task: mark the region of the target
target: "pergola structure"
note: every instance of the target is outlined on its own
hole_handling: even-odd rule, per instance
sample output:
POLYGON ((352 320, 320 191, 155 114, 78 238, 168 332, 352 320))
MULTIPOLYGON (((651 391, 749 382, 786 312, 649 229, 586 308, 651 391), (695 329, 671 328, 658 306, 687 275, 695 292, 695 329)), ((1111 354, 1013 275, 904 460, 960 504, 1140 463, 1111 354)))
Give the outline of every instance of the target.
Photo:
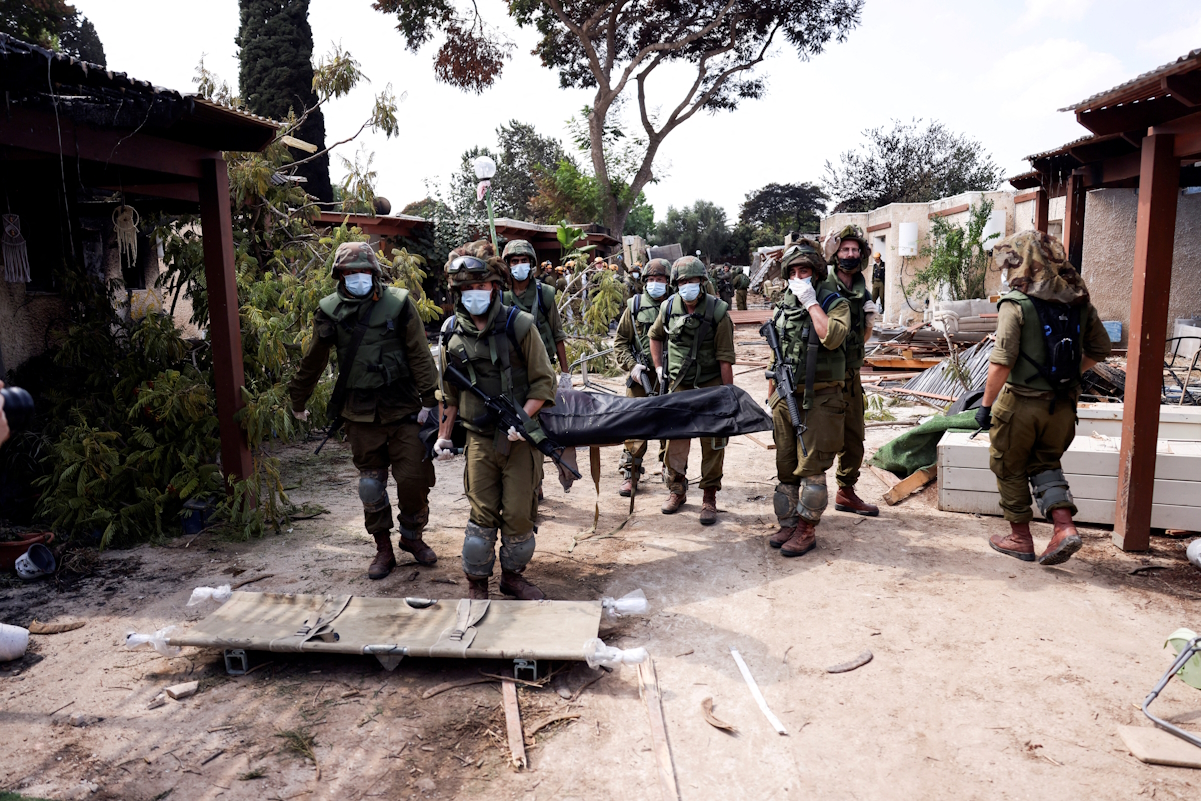
POLYGON ((203 245, 210 320, 208 334, 212 345, 223 473, 228 477, 247 478, 252 472, 252 461, 243 431, 234 416, 243 405, 241 394, 244 381, 228 173, 222 151, 261 151, 276 137, 279 126, 272 121, 228 108, 194 95, 183 95, 0 34, 0 84, 6 103, 0 114, 0 166, 17 163, 37 165, 51 185, 62 184, 68 215, 80 190, 114 189, 126 196, 168 199, 178 209, 199 209, 204 234, 203 245))
POLYGON ((1084 234, 1085 194, 1092 189, 1119 187, 1139 188, 1126 386, 1113 539, 1123 551, 1146 550, 1149 545, 1157 440, 1178 195, 1181 187, 1201 185, 1201 48, 1173 62, 1067 108, 1092 134, 1056 149, 1028 157, 1034 170, 1009 181, 1017 189, 1041 189, 1035 226, 1046 231, 1048 198, 1065 196, 1064 245, 1073 264, 1080 269, 1084 234))

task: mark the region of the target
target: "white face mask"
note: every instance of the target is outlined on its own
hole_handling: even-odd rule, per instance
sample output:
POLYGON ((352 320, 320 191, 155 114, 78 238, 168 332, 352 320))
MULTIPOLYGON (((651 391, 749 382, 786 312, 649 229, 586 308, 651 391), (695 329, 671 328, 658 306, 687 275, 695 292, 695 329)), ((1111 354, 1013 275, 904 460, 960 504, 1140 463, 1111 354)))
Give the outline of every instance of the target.
POLYGON ((462 294, 462 300, 464 306, 470 314, 477 316, 483 316, 488 310, 491 304, 492 294, 492 290, 465 290, 462 294))
POLYGON ((531 265, 522 263, 524 264, 516 264, 511 267, 511 272, 514 279, 522 282, 528 280, 531 270, 531 265))
POLYGON ((353 296, 358 297, 363 297, 367 295, 371 292, 373 285, 373 275, 366 273, 355 273, 344 276, 344 281, 347 292, 353 296))
POLYGON ((788 281, 789 288, 793 295, 799 297, 806 287, 811 286, 811 278, 806 278, 802 279, 794 278, 788 281))
POLYGON ((679 288, 679 293, 682 299, 687 302, 695 301, 699 296, 701 287, 699 283, 682 284, 679 288))
POLYGON ((634 279, 638 279, 640 277, 640 273, 638 271, 634 271, 633 270, 632 275, 634 279))
POLYGON ((651 297, 657 299, 662 297, 666 294, 667 284, 663 281, 649 281, 646 286, 646 290, 651 297))

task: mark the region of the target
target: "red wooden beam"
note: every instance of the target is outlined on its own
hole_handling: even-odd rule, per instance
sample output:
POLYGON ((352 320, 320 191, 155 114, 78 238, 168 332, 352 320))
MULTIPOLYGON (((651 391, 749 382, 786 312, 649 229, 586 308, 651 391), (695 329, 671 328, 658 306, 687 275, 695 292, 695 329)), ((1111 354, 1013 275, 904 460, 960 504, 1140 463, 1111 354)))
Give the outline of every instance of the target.
POLYGON ((1161 96, 1155 98, 1092 110, 1081 110, 1076 113, 1078 122, 1084 127, 1099 136, 1130 131, 1137 131, 1189 113, 1189 107, 1171 96, 1161 96))
POLYGON ((1150 135, 1143 140, 1139 188, 1127 372, 1113 537, 1114 543, 1124 551, 1148 550, 1150 531, 1163 370, 1180 170, 1172 135, 1150 135))
POLYGON ((967 211, 969 210, 970 206, 969 204, 962 204, 960 205, 940 210, 929 213, 928 216, 931 219, 938 217, 949 216, 967 211))
POLYGON ((1036 201, 1035 216, 1035 229, 1043 233, 1047 233, 1049 225, 1049 195, 1044 191, 1039 191, 1036 201))
POLYGON ((1083 186, 1083 176, 1073 173, 1068 178, 1065 196, 1065 214, 1063 224, 1064 245, 1069 261, 1079 271, 1081 267, 1084 230, 1086 196, 1083 186))
POLYGON ((118 191, 133 195, 141 195, 199 203, 199 190, 196 183, 166 183, 157 184, 101 185, 96 188, 114 191, 118 191))
POLYGON ((243 430, 235 418, 243 403, 244 370, 239 315, 227 165, 221 157, 202 161, 203 175, 199 187, 205 268, 210 321, 208 330, 213 352, 215 389, 221 446, 222 468, 229 489, 229 479, 245 479, 253 474, 252 460, 243 430))
POLYGON ((1040 190, 1036 189, 1035 190, 1016 195, 1013 200, 1015 204, 1037 200, 1040 194, 1040 190))
POLYGON ((890 222, 881 223, 867 227, 866 232, 868 233, 872 233, 877 231, 889 229, 892 223, 890 222))

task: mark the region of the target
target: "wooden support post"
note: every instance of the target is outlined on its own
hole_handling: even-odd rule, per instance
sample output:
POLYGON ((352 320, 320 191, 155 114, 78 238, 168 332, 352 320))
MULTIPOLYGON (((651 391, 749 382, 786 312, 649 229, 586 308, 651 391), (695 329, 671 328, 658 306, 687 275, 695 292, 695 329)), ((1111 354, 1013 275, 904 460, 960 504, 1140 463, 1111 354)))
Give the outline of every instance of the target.
POLYGON ((1037 197, 1035 201, 1035 229, 1044 233, 1048 232, 1049 220, 1049 198, 1046 189, 1039 189, 1037 197))
POLYGON ((1173 135, 1150 135, 1142 140, 1129 344, 1113 536, 1114 543, 1124 551, 1148 550, 1151 518, 1168 309, 1179 182, 1179 160, 1173 155, 1173 135))
POLYGON ((507 736, 511 754, 511 765, 518 770, 525 769, 528 765, 525 749, 525 742, 515 682, 507 680, 502 680, 501 685, 506 724, 507 736))
POLYGON ((215 391, 221 446, 222 468, 228 482, 229 478, 244 479, 253 473, 252 461, 243 430, 234 417, 243 404, 244 370, 240 326, 227 166, 223 159, 203 159, 199 190, 203 236, 203 248, 210 320, 208 330, 213 352, 215 391))
POLYGON ((1083 185, 1083 176, 1073 173, 1068 178, 1065 200, 1065 213, 1063 223, 1064 246, 1070 263, 1079 271, 1081 267, 1084 232, 1086 195, 1083 185))

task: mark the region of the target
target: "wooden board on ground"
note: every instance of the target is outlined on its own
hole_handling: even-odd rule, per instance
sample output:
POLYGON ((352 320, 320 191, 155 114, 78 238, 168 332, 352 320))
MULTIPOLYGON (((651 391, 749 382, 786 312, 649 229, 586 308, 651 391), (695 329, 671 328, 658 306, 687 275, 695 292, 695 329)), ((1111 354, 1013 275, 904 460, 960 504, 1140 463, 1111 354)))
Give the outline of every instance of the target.
POLYGON ((640 693, 646 706, 651 729, 653 748, 657 766, 660 786, 664 801, 679 801, 679 791, 673 762, 668 741, 660 691, 657 679, 657 673, 652 659, 648 658, 637 666, 640 685, 640 693))
POLYGON ((887 490, 897 485, 902 479, 891 472, 871 465, 867 467, 873 475, 884 484, 887 490))
POLYGON ((759 309, 737 310, 731 309, 728 313, 735 326, 746 325, 761 325, 769 319, 772 313, 772 309, 759 309))
POLYGON ((938 478, 938 469, 937 465, 926 468, 919 469, 888 490, 883 497, 886 503, 891 506, 899 503, 913 493, 919 490, 938 478))
POLYGON ((514 768, 523 769, 527 767, 524 734, 522 726, 515 682, 506 680, 501 682, 503 703, 506 721, 507 736, 511 754, 511 762, 514 768))
POLYGON ((1201 749, 1170 733, 1161 729, 1147 726, 1119 726, 1119 734, 1133 756, 1145 763, 1197 769, 1201 767, 1201 749))
POLYGON ((746 434, 745 436, 749 439, 765 449, 770 450, 776 449, 774 442, 766 442, 751 434, 746 434))

